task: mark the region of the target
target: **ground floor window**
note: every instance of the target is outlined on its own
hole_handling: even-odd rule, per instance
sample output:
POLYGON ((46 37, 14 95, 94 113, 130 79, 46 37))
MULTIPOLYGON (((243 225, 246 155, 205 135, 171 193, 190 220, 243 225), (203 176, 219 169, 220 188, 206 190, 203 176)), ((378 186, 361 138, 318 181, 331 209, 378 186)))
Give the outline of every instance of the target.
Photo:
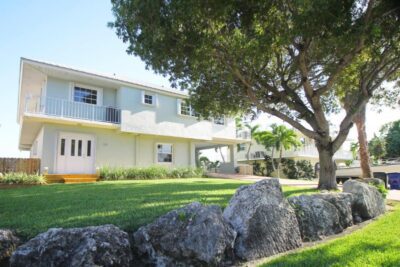
POLYGON ((160 163, 172 163, 173 149, 173 148, 172 144, 157 144, 157 162, 160 163))

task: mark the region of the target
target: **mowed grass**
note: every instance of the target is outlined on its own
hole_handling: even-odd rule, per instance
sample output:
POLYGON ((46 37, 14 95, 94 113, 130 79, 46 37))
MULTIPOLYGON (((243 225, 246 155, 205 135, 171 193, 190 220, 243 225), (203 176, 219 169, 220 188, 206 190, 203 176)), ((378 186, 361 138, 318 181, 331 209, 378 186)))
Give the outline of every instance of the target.
MULTIPOLYGON (((58 184, 10 189, 0 189, 0 228, 8 228, 16 230, 18 234, 24 238, 30 238, 52 227, 80 227, 93 225, 114 224, 127 231, 133 231, 145 224, 151 222, 156 218, 172 210, 194 201, 200 202, 204 204, 215 204, 225 207, 238 187, 250 183, 242 181, 219 179, 194 178, 190 179, 135 180, 125 181, 111 181, 86 184, 75 184, 70 185, 58 184)), ((285 195, 289 195, 314 192, 314 189, 284 187, 285 195)))
POLYGON ((394 210, 363 228, 347 236, 292 254, 282 256, 262 265, 262 267, 281 266, 316 266, 320 267, 329 266, 352 266, 356 267, 365 266, 400 266, 400 203, 393 202, 394 210))

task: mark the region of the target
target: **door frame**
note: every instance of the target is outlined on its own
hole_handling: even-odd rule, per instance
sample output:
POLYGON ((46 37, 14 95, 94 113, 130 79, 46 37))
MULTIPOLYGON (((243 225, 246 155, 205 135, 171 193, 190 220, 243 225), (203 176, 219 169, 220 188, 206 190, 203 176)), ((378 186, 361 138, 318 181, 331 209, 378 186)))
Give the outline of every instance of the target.
POLYGON ((75 135, 85 135, 91 137, 93 141, 93 143, 91 147, 91 154, 93 158, 92 170, 94 170, 89 174, 95 174, 96 170, 95 168, 96 162, 96 150, 97 138, 95 134, 85 132, 75 131, 59 131, 57 135, 56 136, 56 143, 55 150, 54 173, 57 174, 65 174, 60 172, 59 171, 59 153, 61 142, 60 144, 61 137, 62 135, 66 135, 70 134, 75 135))

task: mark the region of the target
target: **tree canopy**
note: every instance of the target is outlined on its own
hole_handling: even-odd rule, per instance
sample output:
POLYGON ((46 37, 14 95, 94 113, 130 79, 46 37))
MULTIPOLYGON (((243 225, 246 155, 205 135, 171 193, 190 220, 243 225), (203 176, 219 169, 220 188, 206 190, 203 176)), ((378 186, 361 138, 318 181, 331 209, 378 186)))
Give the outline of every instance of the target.
MULTIPOLYGON (((330 124, 327 116, 336 100, 334 86, 341 74, 357 60, 361 61, 360 66, 366 66, 364 75, 369 76, 379 72, 383 66, 367 59, 382 59, 399 52, 399 9, 394 1, 356 1, 342 0, 298 1, 209 1, 181 0, 157 1, 112 0, 115 21, 109 25, 114 27, 118 36, 128 44, 127 52, 138 56, 150 67, 158 73, 169 76, 173 86, 189 90, 194 108, 204 117, 256 110, 268 113, 285 121, 302 132, 306 136, 315 139, 320 155, 320 188, 336 188, 333 154, 340 148, 350 130, 354 116, 371 97, 382 81, 389 78, 385 75, 367 82, 354 91, 350 91, 351 96, 345 116, 340 123, 340 132, 335 136, 330 136, 330 124), (362 59, 365 50, 374 57, 362 59)), ((400 65, 398 61, 393 67, 395 72, 400 65)))

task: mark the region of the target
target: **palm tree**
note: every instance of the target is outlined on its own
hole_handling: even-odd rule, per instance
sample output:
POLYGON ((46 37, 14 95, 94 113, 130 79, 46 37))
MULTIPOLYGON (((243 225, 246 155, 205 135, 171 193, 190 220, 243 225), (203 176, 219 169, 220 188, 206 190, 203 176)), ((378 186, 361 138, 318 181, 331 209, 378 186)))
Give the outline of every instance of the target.
MULTIPOLYGON (((245 127, 249 129, 250 135, 253 138, 258 131, 258 130, 260 126, 258 125, 252 126, 249 124, 245 124, 245 127)), ((250 154, 250 150, 252 146, 252 142, 250 142, 249 145, 246 157, 247 157, 247 161, 251 160, 250 159, 249 154, 250 154)))
POLYGON ((259 144, 263 145, 266 150, 271 150, 272 166, 273 171, 277 170, 276 169, 275 164, 273 159, 275 150, 275 137, 271 131, 262 131, 260 132, 256 132, 253 137, 256 141, 259 144))
POLYGON ((285 125, 281 125, 273 124, 271 126, 272 130, 272 134, 274 137, 274 146, 277 151, 279 151, 279 159, 277 168, 278 176, 279 178, 280 176, 280 166, 282 159, 282 157, 283 149, 288 150, 292 148, 292 147, 296 147, 301 146, 301 142, 300 142, 296 133, 295 130, 287 128, 285 125))

